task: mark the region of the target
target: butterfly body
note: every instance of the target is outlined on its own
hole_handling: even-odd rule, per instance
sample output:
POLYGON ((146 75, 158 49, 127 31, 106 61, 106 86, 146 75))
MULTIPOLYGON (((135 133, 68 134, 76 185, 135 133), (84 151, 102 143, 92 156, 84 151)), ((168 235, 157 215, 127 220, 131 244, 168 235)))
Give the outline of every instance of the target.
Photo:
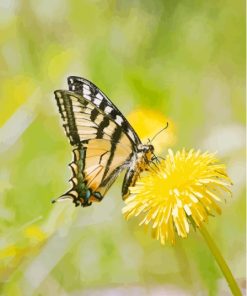
POLYGON ((127 169, 124 179, 122 190, 123 199, 127 197, 129 192, 129 187, 134 185, 140 173, 148 168, 153 156, 153 145, 143 145, 138 136, 123 115, 117 108, 96 86, 86 79, 72 76, 68 78, 69 90, 61 90, 55 91, 55 96, 66 134, 69 139, 70 143, 74 148, 73 153, 73 160, 70 165, 73 175, 70 181, 72 182, 72 188, 57 200, 68 199, 72 199, 76 206, 88 206, 97 201, 101 201, 107 191, 118 176, 125 169, 127 169))

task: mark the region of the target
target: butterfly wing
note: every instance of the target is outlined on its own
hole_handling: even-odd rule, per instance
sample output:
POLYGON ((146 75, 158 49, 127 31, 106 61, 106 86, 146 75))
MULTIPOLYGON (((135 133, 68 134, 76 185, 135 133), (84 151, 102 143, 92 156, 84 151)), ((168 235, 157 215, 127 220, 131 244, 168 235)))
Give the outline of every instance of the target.
POLYGON ((113 182, 123 169, 131 164, 131 160, 135 154, 134 148, 136 144, 126 132, 120 124, 112 119, 109 115, 105 113, 107 101, 104 101, 104 105, 100 106, 96 105, 90 100, 77 93, 69 91, 63 91, 59 90, 54 93, 63 122, 63 124, 66 134, 70 141, 71 145, 75 147, 73 151, 74 157, 73 161, 70 165, 73 173, 72 182, 72 188, 59 198, 72 198, 75 204, 85 206, 90 205, 93 201, 97 201, 101 200, 113 182))
POLYGON ((84 78, 79 77, 75 76, 68 77, 68 82, 69 90, 78 93, 91 102, 100 109, 110 118, 117 124, 122 127, 123 131, 126 133, 130 140, 133 144, 134 148, 136 148, 138 144, 142 144, 138 136, 127 120, 124 116, 119 110, 111 101, 96 85, 84 78))

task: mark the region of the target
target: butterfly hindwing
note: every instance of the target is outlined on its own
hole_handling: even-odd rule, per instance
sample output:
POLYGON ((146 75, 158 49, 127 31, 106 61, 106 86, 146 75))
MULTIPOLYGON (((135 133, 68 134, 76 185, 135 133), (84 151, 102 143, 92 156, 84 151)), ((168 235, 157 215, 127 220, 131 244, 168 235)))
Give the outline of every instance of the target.
POLYGON ((72 198, 74 203, 77 205, 87 206, 95 201, 99 201, 103 198, 109 187, 119 174, 124 167, 125 157, 125 153, 122 158, 118 158, 117 163, 115 163, 115 167, 111 167, 111 168, 106 177, 104 177, 107 160, 109 156, 110 151, 108 150, 110 145, 109 145, 108 141, 100 139, 96 139, 94 140, 90 140, 81 147, 73 150, 74 157, 72 162, 70 166, 72 170, 72 176, 71 180, 72 184, 72 188, 66 193, 62 197, 62 199, 67 198, 72 198))

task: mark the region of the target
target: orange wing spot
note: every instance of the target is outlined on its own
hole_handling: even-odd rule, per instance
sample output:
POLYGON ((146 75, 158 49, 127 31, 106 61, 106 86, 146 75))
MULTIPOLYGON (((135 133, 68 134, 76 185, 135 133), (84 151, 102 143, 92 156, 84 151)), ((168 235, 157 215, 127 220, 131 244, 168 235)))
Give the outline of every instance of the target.
POLYGON ((89 202, 99 202, 101 201, 94 196, 92 194, 89 198, 89 202))

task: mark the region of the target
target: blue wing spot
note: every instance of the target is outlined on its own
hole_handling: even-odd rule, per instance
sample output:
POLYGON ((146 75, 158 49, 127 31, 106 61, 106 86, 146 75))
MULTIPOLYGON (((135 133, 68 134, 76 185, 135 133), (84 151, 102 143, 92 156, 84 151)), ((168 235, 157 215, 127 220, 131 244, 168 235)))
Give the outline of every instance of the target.
POLYGON ((91 195, 91 191, 89 189, 86 191, 85 198, 88 199, 89 199, 89 198, 91 195))

